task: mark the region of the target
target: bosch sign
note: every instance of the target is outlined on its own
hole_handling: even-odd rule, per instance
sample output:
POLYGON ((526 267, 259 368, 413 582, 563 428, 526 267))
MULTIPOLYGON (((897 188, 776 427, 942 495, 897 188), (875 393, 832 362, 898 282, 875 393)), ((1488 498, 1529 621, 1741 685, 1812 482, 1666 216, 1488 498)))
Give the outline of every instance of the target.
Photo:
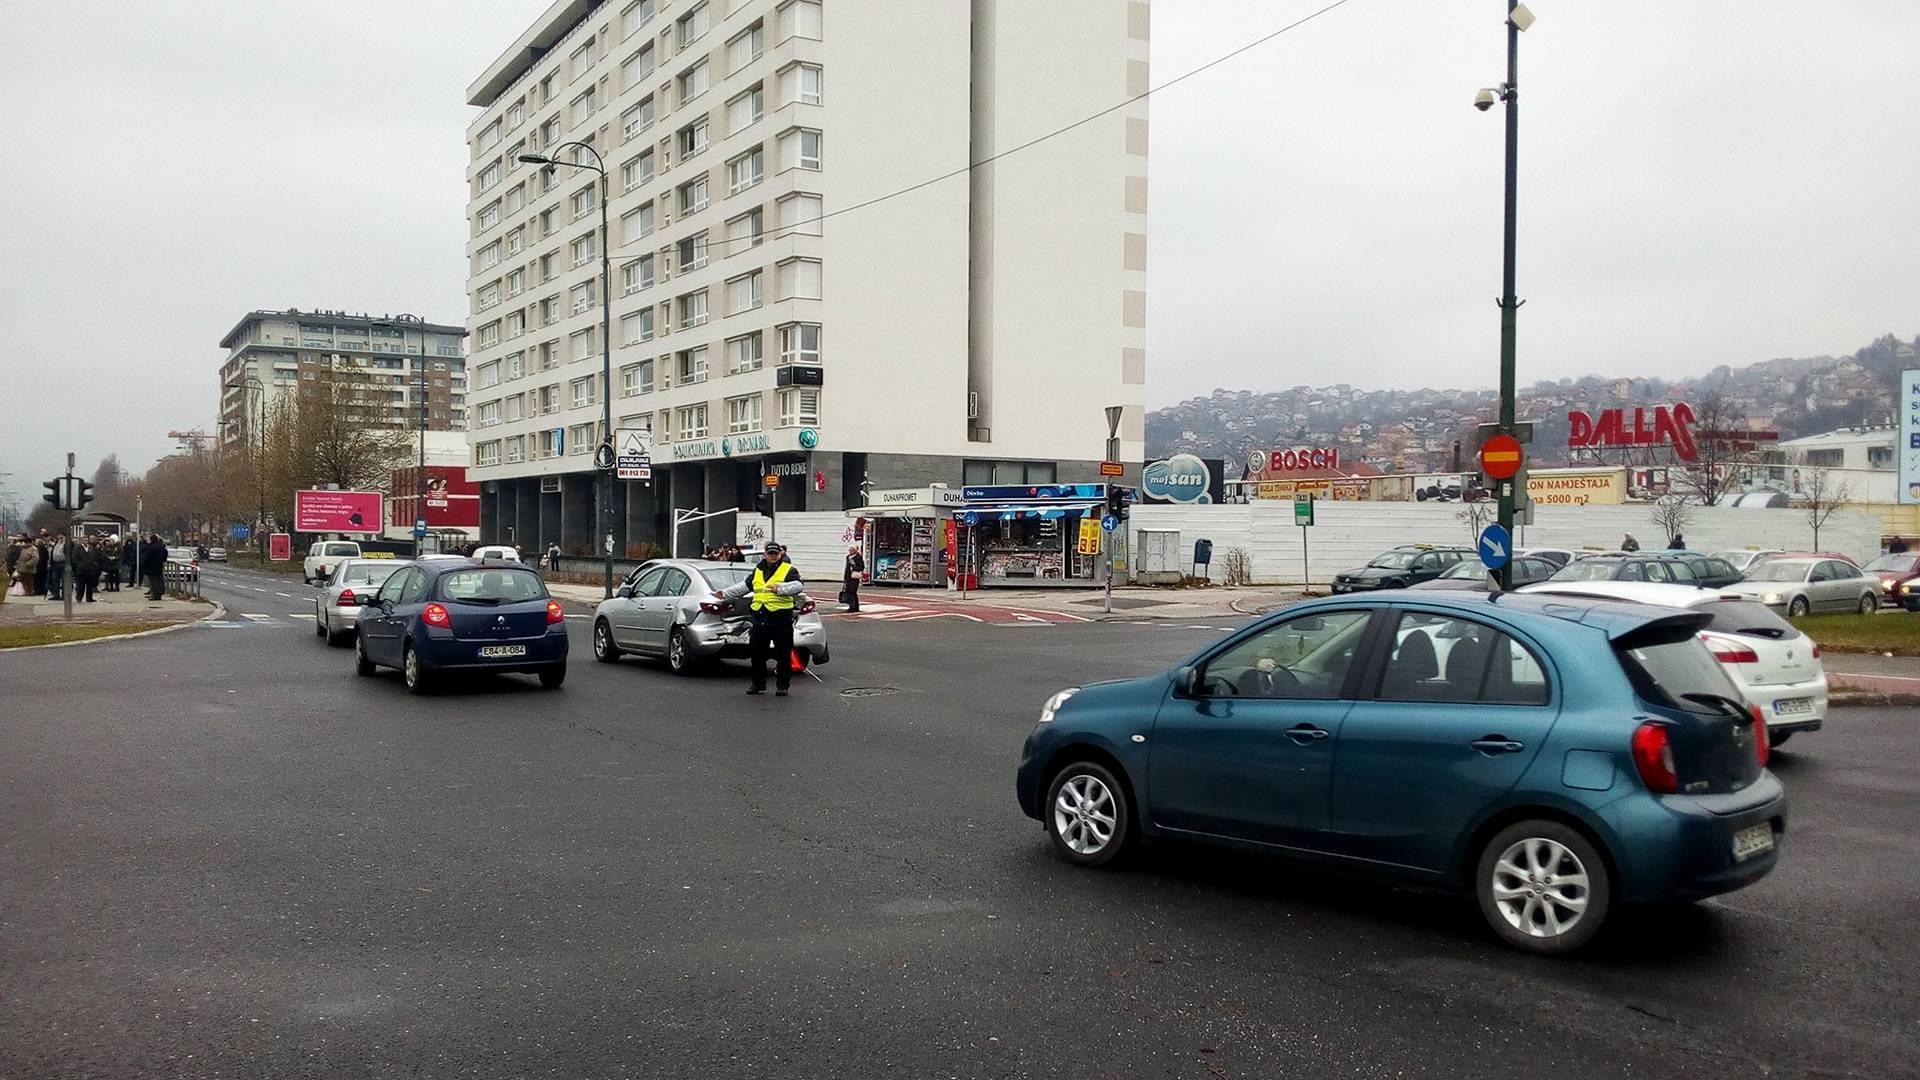
POLYGON ((1268 456, 1266 472, 1278 473, 1320 469, 1340 469, 1339 449, 1335 448, 1313 448, 1309 449, 1277 450, 1271 451, 1268 456))

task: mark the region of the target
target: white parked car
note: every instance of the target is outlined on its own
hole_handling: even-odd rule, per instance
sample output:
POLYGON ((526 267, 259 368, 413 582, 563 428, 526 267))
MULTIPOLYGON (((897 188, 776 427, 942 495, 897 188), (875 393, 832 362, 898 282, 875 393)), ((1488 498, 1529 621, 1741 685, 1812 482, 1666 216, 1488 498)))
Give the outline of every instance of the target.
POLYGON ((315 541, 310 547, 303 564, 303 580, 309 584, 317 584, 326 581, 340 560, 347 558, 359 558, 362 554, 360 543, 351 541, 315 541))
POLYGON ((1778 746, 1796 732, 1820 729, 1828 708, 1828 688, 1819 646, 1767 607, 1732 591, 1682 585, 1624 581, 1567 581, 1529 586, 1524 592, 1614 599, 1709 612, 1713 619, 1700 635, 1748 704, 1761 710, 1772 744, 1778 746))
POLYGON ((1781 549, 1751 548, 1729 550, 1714 552, 1713 556, 1722 559, 1744 574, 1749 571, 1761 560, 1783 553, 1781 549))
POLYGON ((485 545, 476 548, 472 555, 474 560, 484 560, 491 559, 512 562, 523 562, 518 548, 510 545, 485 545))

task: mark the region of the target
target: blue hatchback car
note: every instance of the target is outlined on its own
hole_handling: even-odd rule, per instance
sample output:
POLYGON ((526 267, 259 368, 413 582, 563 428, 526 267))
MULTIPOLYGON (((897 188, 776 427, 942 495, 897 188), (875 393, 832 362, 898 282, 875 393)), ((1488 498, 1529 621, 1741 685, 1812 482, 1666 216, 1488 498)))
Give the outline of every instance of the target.
POLYGON ((1024 748, 1015 786, 1022 811, 1042 822, 1060 856, 1080 866, 1107 865, 1143 838, 1184 837, 1302 855, 1474 893, 1489 924, 1509 944, 1538 953, 1564 953, 1589 942, 1617 903, 1698 898, 1747 886, 1772 870, 1787 819, 1783 787, 1766 768, 1766 734, 1697 635, 1706 616, 1676 609, 1551 596, 1397 592, 1332 597, 1291 606, 1206 649, 1167 673, 1061 691, 1050 698, 1024 748))
POLYGON ((545 688, 559 688, 565 679, 568 642, 562 605, 551 599, 542 578, 527 566, 502 560, 435 560, 413 564, 388 577, 359 615, 355 660, 356 672, 366 677, 382 666, 399 668, 410 691, 426 693, 444 672, 459 670, 536 673, 545 688))

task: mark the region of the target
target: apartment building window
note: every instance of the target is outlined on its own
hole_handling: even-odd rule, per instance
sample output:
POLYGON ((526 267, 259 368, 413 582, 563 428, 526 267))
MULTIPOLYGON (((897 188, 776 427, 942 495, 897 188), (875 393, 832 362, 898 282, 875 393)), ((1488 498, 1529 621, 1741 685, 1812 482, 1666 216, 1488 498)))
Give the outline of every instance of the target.
POLYGON ((509 255, 516 254, 523 250, 525 245, 525 229, 523 225, 515 228, 506 235, 506 250, 509 255))
POLYGON ((501 365, 498 361, 481 364, 475 370, 474 389, 478 390, 492 387, 500 381, 501 365))
POLYGON ((560 455, 565 442, 564 435, 564 429, 556 428, 543 430, 536 435, 535 459, 542 459, 554 457, 560 455))
POLYGON ((703 174, 681 185, 677 190, 679 206, 679 215, 683 218, 706 208, 709 202, 709 184, 707 175, 703 174))
POLYGON ((1867 451, 1867 464, 1870 469, 1881 469, 1892 468, 1894 464, 1894 456, 1892 448, 1888 446, 1868 446, 1867 451))
POLYGON ((526 441, 525 436, 513 436, 505 439, 505 459, 507 463, 518 463, 525 461, 525 454, 526 441))
POLYGON ((822 100, 822 69, 816 65, 795 63, 782 68, 778 75, 778 90, 780 105, 798 104, 819 105, 822 100))
POLYGON ((623 316, 621 322, 622 343, 626 346, 638 345, 651 339, 654 335, 654 309, 650 306, 623 316))
POLYGON ((506 125, 508 130, 516 129, 525 119, 525 102, 524 97, 510 106, 505 116, 506 125))
POLYGON ((760 183, 764 177, 764 154, 761 147, 755 146, 750 150, 731 159, 727 163, 729 190, 730 195, 738 193, 760 183))
POLYGON ((654 122, 654 98, 648 96, 622 114, 623 139, 630 140, 637 138, 650 128, 654 122))
POLYGON ((524 292, 526 280, 526 275, 524 269, 516 269, 508 272, 505 279, 508 298, 517 296, 524 292))
POLYGON ((540 362, 540 370, 550 370, 560 365, 558 341, 550 341, 541 344, 537 350, 538 358, 540 362))
POLYGON ((505 319, 505 335, 509 340, 522 336, 526 328, 524 312, 517 311, 507 315, 505 319))
POLYGON ((621 370, 621 397, 632 397, 651 392, 653 388, 653 375, 654 365, 652 359, 624 366, 621 370))
POLYGON ((590 69, 595 61, 597 39, 589 35, 586 41, 569 55, 569 78, 576 78, 590 69))
POLYGON ((762 273, 758 269, 730 279, 726 282, 727 314, 731 315, 759 308, 763 302, 762 273))
POLYGON ((822 223, 820 219, 824 211, 822 199, 816 194, 797 192, 780 197, 776 203, 776 215, 777 225, 781 234, 820 235, 822 223))
POLYGON ((761 207, 756 207, 751 210, 728 220, 726 226, 727 254, 733 254, 761 244, 763 230, 762 226, 763 214, 761 207))
POLYGON ((677 20, 677 47, 683 49, 705 34, 710 26, 710 11, 707 3, 703 2, 698 4, 677 20))
POLYGON ((622 81, 621 85, 623 90, 629 90, 641 84, 654 71, 654 48, 651 41, 623 62, 621 68, 622 81))
POLYGON ((479 267, 482 271, 498 265, 501 259, 501 243, 497 240, 482 248, 478 254, 479 267))
POLYGON ((540 388, 538 393, 539 413, 545 415, 556 413, 560 407, 560 386, 556 383, 540 388))
POLYGON ((708 349, 704 345, 692 349, 684 350, 678 353, 675 377, 677 386, 705 382, 709 376, 708 349))
POLYGON ((597 87, 590 87, 571 101, 570 126, 578 126, 590 118, 597 109, 598 103, 597 87))
POLYGON ((596 327, 590 327, 570 335, 570 359, 575 362, 592 358, 598 355, 596 327))
POLYGON ((542 238, 553 235, 557 227, 556 208, 549 208, 539 214, 537 219, 540 229, 540 234, 542 238))
POLYGON ((704 230, 691 236, 682 239, 677 246, 677 267, 682 272, 700 269, 708 264, 708 232, 704 230))
POLYGON ((557 115, 545 121, 540 130, 539 147, 550 148, 558 143, 561 129, 559 119, 557 115))
POLYGON ((822 37, 822 24, 821 5, 813 0, 789 0, 778 8, 777 14, 778 24, 777 40, 782 41, 792 37, 799 37, 818 40, 822 37))
POLYGON ((521 378, 525 373, 525 360, 526 354, 524 350, 510 354, 506 358, 507 371, 506 377, 509 381, 521 378))
POLYGON ((789 258, 776 264, 776 300, 797 298, 808 299, 820 299, 822 292, 822 263, 817 259, 789 258))
POLYGON ((504 201, 504 212, 509 213, 516 213, 525 207, 526 185, 522 183, 516 185, 506 193, 504 201))
POLYGON ((677 144, 680 157, 684 160, 703 152, 708 143, 708 123, 706 117, 702 117, 678 130, 677 137, 677 144))
POLYGON ((622 295, 631 295, 654 285, 654 255, 648 254, 625 264, 622 268, 622 295))
POLYGON ((691 406, 683 407, 678 410, 678 436, 681 441, 705 437, 709 433, 708 406, 703 403, 691 406))
POLYGON ((727 106, 727 134, 732 135, 744 130, 763 116, 764 100, 763 87, 756 85, 729 100, 727 106))
POLYGON ((818 366, 821 362, 821 325, 813 323, 787 323, 778 328, 781 354, 780 361, 782 365, 801 364, 818 366))
POLYGON ((821 133, 817 130, 806 128, 793 128, 782 133, 779 138, 780 166, 782 170, 794 168, 817 171, 821 169, 821 133))
POLYGON ((736 73, 749 64, 760 58, 764 50, 764 34, 762 22, 755 23, 729 40, 726 47, 726 70, 729 75, 736 73))
POLYGON ((541 325, 551 325, 559 321, 559 302, 557 297, 549 297, 539 303, 538 308, 540 315, 541 325))
POLYGON ((571 407, 578 408, 594 404, 597 400, 596 389, 598 375, 574 380, 570 383, 571 399, 571 407))
POLYGON ((504 156, 508 172, 511 173, 523 167, 525 163, 519 161, 519 156, 527 151, 527 142, 524 138, 517 141, 509 147, 504 156))
POLYGON ((963 483, 968 485, 983 484, 1006 485, 1052 484, 1058 479, 1056 463, 1047 462, 998 461, 970 459, 963 462, 963 483))
POLYGON ((480 327, 478 334, 478 343, 480 348, 484 349, 497 345, 500 339, 500 323, 496 321, 480 327))
POLYGON ((476 411, 476 422, 479 427, 495 426, 501 422, 501 404, 498 400, 479 404, 476 411))
POLYGON ((621 168, 621 176, 623 192, 629 193, 652 181, 654 174, 654 158, 652 150, 648 150, 626 162, 621 168))
POLYGON ((678 99, 682 106, 704 94, 710 88, 710 63, 703 59, 682 72, 677 78, 678 99))
POLYGON ((500 285, 497 281, 482 287, 477 296, 477 302, 479 310, 486 310, 498 305, 501 301, 500 285))
POLYGON ((503 406, 503 417, 506 422, 512 422, 524 419, 526 415, 526 399, 524 394, 515 394, 504 399, 503 406))
POLYGON ((727 429, 730 434, 758 432, 762 427, 762 397, 759 393, 747 396, 727 399, 727 429))
POLYGON ((636 429, 647 433, 651 435, 654 430, 654 420, 651 412, 641 413, 619 417, 619 427, 626 429, 636 429))
POLYGON ((476 466, 491 466, 499 464, 501 445, 498 440, 474 444, 474 462, 476 466))
POLYGON ((683 295, 676 300, 676 305, 679 311, 679 320, 677 328, 683 330, 702 325, 707 321, 709 312, 709 298, 707 289, 701 289, 683 295))
POLYGON ((819 390, 810 388, 802 389, 797 388, 779 391, 779 426, 783 428, 802 427, 814 427, 819 425, 819 390))
POLYGON ((598 206, 597 185, 590 185, 575 192, 571 199, 571 204, 574 218, 578 219, 585 216, 595 210, 598 206))
POLYGON ((478 185, 480 192, 484 192, 497 185, 501 178, 501 164, 496 160, 482 169, 478 178, 478 185))
POLYGON ((597 280, 590 280, 575 285, 571 291, 572 312, 576 314, 586 311, 597 305, 597 280))
POLYGON ((728 339, 726 343, 727 355, 727 369, 729 375, 760 369, 763 365, 763 342, 761 332, 757 332, 728 339))
POLYGON ((495 201, 482 208, 477 217, 477 223, 479 231, 483 232, 497 226, 501 218, 501 204, 499 200, 495 201))
POLYGON ((652 20, 656 13, 656 0, 641 0, 624 8, 621 18, 621 34, 623 39, 635 33, 652 20))
POLYGON ((578 424, 570 427, 568 431, 568 453, 575 455, 585 455, 592 450, 594 441, 593 434, 595 425, 589 424, 578 424))
POLYGON ((577 268, 583 266, 592 261, 596 254, 596 239, 594 233, 588 233, 575 238, 570 245, 570 252, 572 259, 572 265, 577 268))

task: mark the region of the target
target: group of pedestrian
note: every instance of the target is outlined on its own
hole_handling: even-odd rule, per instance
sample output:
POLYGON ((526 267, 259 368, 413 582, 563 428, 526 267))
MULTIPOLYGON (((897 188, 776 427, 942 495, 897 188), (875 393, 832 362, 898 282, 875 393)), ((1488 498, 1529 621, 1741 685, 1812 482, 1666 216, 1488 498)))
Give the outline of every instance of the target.
POLYGON ((703 550, 702 559, 708 561, 730 563, 743 563, 747 560, 741 548, 734 544, 724 544, 707 547, 703 550))
POLYGON ((98 591, 118 592, 123 582, 141 575, 148 547, 158 548, 157 576, 164 574, 165 546, 154 533, 144 541, 137 538, 125 540, 110 534, 70 536, 66 533, 42 530, 36 537, 23 533, 9 540, 5 554, 6 571, 13 584, 8 590, 12 595, 44 597, 49 600, 65 600, 70 589, 74 603, 96 603, 98 591))

